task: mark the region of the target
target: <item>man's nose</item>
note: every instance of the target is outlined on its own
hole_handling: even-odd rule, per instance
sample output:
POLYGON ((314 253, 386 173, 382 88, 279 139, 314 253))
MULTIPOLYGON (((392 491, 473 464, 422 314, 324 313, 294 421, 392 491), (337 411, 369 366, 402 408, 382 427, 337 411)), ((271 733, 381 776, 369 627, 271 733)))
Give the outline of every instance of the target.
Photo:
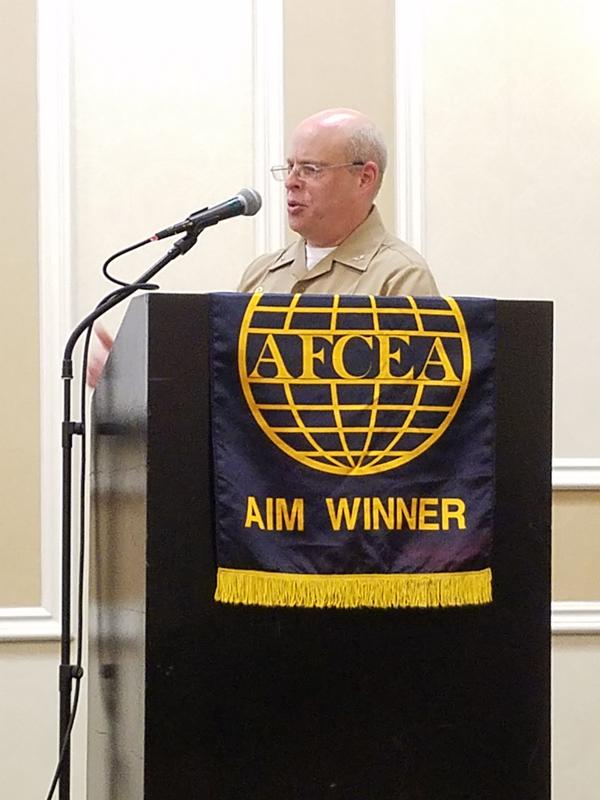
POLYGON ((288 174, 285 180, 285 184, 286 190, 300 185, 300 179, 297 174, 295 164, 290 170, 289 168, 288 174))

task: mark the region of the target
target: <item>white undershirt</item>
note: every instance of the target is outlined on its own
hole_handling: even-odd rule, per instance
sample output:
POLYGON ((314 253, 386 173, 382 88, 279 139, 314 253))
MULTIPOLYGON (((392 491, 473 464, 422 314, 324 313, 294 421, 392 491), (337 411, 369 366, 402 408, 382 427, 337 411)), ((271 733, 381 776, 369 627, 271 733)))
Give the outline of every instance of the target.
POLYGON ((335 247, 314 247, 306 243, 305 247, 306 253, 306 267, 308 271, 316 264, 337 248, 335 247))

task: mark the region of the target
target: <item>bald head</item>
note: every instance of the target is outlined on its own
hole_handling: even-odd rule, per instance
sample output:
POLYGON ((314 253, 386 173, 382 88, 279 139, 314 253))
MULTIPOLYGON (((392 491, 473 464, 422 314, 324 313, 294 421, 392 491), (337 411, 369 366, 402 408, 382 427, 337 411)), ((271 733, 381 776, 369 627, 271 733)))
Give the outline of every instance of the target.
POLYGON ((382 133, 368 116, 361 112, 353 109, 340 107, 322 110, 306 118, 299 124, 294 132, 294 136, 299 132, 311 132, 316 134, 320 131, 335 137, 343 148, 348 162, 374 162, 377 167, 378 173, 374 188, 373 199, 379 190, 387 164, 387 149, 382 133))

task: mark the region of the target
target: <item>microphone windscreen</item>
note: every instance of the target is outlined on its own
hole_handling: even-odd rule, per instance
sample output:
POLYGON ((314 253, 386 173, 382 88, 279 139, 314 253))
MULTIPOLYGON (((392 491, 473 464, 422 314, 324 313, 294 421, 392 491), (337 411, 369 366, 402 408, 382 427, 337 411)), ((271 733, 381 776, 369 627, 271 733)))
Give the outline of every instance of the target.
POLYGON ((250 216, 254 215, 258 212, 262 205, 262 199, 259 193, 254 189, 245 188, 239 191, 238 197, 242 200, 244 207, 243 215, 250 216))

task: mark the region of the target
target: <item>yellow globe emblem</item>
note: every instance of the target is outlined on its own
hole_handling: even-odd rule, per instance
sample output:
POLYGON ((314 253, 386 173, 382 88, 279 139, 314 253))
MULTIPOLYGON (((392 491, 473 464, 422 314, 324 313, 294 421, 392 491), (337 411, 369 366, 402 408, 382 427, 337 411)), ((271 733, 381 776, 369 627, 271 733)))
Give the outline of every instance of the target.
POLYGON ((274 444, 292 458, 313 469, 340 475, 365 475, 395 469, 417 457, 434 444, 449 426, 464 397, 472 370, 469 337, 460 308, 453 298, 423 299, 304 295, 288 296, 255 294, 251 297, 241 325, 238 349, 238 366, 242 389, 255 421, 274 444))

